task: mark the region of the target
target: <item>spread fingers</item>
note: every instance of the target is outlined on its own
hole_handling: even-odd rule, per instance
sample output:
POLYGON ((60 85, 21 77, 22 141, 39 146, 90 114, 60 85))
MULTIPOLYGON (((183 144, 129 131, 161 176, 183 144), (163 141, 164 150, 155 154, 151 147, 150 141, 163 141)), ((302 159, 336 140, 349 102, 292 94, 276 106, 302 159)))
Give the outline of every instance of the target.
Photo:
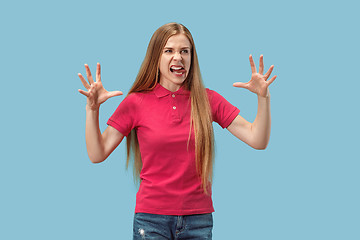
POLYGON ((78 73, 78 75, 83 85, 87 90, 88 88, 89 90, 90 86, 83 76, 82 75, 81 73, 78 73))
POLYGON ((78 89, 78 92, 86 96, 87 97, 89 97, 89 92, 87 92, 81 89, 78 89))
POLYGON ((85 63, 86 73, 87 77, 90 84, 90 85, 94 83, 91 73, 89 66, 86 64, 85 63))

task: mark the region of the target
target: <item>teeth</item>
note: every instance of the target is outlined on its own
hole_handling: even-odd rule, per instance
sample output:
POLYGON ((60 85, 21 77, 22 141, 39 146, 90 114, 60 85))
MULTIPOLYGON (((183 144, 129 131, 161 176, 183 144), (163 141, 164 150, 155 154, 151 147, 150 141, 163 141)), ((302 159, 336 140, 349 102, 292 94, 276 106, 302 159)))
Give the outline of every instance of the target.
POLYGON ((183 68, 181 67, 172 67, 172 69, 177 70, 179 70, 183 68))

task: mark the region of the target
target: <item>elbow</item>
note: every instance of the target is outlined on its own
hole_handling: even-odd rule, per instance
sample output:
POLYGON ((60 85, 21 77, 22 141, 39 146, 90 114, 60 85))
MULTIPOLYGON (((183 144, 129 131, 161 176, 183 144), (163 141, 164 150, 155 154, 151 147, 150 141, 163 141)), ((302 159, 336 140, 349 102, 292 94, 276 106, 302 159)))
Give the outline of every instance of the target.
POLYGON ((103 158, 91 156, 89 154, 89 158, 92 163, 95 164, 103 162, 105 159, 103 158))
POLYGON ((250 146, 257 150, 265 150, 267 148, 268 142, 263 142, 265 143, 257 143, 250 146))
POLYGON ((264 150, 268 147, 266 146, 257 146, 252 148, 255 148, 253 149, 260 150, 264 150))
POLYGON ((88 156, 91 162, 94 163, 94 164, 103 162, 107 157, 105 153, 103 151, 99 150, 96 150, 98 151, 92 149, 88 147, 87 152, 88 152, 88 156))
POLYGON ((266 137, 257 138, 253 138, 252 141, 252 145, 249 145, 252 147, 257 150, 265 150, 267 148, 269 141, 269 136, 266 137))
POLYGON ((91 160, 90 158, 91 163, 95 164, 103 162, 103 159, 102 161, 100 160, 91 160))

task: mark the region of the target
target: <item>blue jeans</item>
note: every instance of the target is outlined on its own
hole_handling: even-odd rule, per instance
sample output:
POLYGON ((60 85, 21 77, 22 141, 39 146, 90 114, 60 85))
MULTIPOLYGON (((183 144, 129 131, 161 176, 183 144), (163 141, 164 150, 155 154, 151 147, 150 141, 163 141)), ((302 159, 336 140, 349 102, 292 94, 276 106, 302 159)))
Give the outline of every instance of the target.
POLYGON ((212 236, 213 220, 212 213, 206 214, 188 215, 182 216, 166 215, 162 215, 143 213, 136 213, 134 217, 133 232, 133 240, 142 240, 146 239, 167 240, 194 239, 198 240, 202 239, 206 239, 211 240, 212 236))

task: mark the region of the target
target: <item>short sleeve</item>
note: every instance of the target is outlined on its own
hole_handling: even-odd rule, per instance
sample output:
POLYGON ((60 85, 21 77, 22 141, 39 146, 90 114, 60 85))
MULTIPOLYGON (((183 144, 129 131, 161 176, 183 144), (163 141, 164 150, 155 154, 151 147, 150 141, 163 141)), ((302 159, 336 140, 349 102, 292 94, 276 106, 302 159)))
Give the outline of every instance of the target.
POLYGON ((137 111, 136 110, 138 105, 137 102, 137 98, 135 94, 130 94, 121 102, 113 114, 106 123, 116 129, 125 136, 127 136, 136 125, 137 114, 136 116, 137 111))
POLYGON ((218 93, 212 90, 206 89, 208 94, 210 104, 211 108, 213 121, 217 122, 222 128, 225 128, 229 126, 239 113, 241 111, 236 107, 234 106, 218 93))

